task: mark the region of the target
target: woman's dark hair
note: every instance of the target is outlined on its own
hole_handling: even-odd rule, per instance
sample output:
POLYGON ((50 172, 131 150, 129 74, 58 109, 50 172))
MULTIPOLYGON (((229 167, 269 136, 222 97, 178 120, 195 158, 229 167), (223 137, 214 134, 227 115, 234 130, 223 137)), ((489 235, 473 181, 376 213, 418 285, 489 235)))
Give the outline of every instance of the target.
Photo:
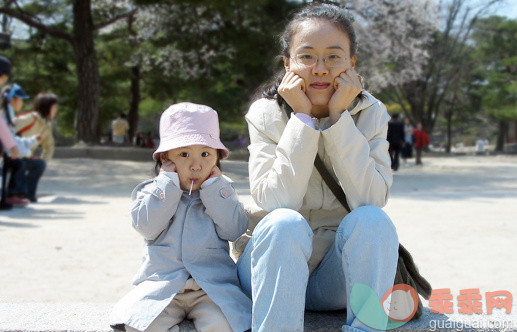
POLYGON ((34 110, 38 112, 41 116, 42 118, 47 119, 49 117, 51 109, 53 105, 58 103, 58 99, 56 95, 51 93, 44 92, 40 92, 35 98, 33 105, 34 110))
MULTIPOLYGON (((352 25, 353 19, 351 15, 345 10, 335 5, 329 4, 309 4, 296 12, 288 23, 284 31, 280 37, 281 52, 277 59, 290 58, 290 48, 293 37, 297 31, 300 23, 309 20, 324 20, 333 24, 348 35, 350 42, 350 55, 353 56, 357 53, 357 44, 355 31, 352 25)), ((283 99, 278 93, 278 88, 285 74, 285 70, 283 67, 273 76, 271 80, 260 87, 254 99, 264 97, 270 99, 276 99, 280 106, 287 105, 283 99)))
MULTIPOLYGON (((220 162, 223 158, 223 155, 222 150, 218 149, 217 152, 217 157, 216 166, 222 171, 221 165, 220 162)), ((161 166, 162 166, 162 162, 160 158, 159 157, 156 161, 154 171, 155 169, 155 175, 157 176, 159 174, 161 166)))
POLYGON ((13 126, 14 126, 13 120, 9 111, 8 112, 8 107, 9 101, 7 100, 7 96, 11 90, 12 89, 12 85, 7 85, 2 88, 1 95, 0 100, 1 98, 1 108, 4 112, 7 120, 8 125, 13 126))

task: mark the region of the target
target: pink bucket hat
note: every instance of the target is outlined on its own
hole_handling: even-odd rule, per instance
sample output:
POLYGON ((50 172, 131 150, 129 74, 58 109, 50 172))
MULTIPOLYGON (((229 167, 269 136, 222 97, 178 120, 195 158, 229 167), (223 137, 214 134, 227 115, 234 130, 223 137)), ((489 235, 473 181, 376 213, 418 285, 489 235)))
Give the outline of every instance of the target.
POLYGON ((185 102, 169 106, 162 114, 160 120, 160 144, 157 150, 153 154, 153 159, 158 160, 160 153, 168 151, 172 149, 194 145, 203 145, 222 150, 223 158, 228 157, 229 151, 221 142, 219 136, 220 132, 217 112, 208 106, 185 102))

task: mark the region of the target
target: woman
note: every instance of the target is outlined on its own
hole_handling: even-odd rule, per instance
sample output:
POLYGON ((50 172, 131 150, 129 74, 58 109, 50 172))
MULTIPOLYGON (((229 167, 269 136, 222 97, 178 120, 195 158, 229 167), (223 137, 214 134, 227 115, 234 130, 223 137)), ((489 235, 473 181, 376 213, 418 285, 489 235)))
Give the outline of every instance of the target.
MULTIPOLYGON (((251 237, 237 263, 241 285, 253 301, 252 331, 303 331, 304 309, 325 310, 348 309, 345 330, 354 331, 371 329, 357 319, 350 306, 350 294, 355 283, 367 284, 379 298, 393 285, 398 256, 398 240, 394 225, 381 209, 386 203, 392 181, 388 143, 386 139, 389 117, 385 106, 362 88, 361 80, 354 69, 357 60, 355 34, 347 14, 334 5, 315 5, 304 8, 292 18, 281 38, 284 69, 272 84, 264 88, 263 97, 252 104, 246 116, 250 135, 250 184, 252 196, 258 205, 269 213, 254 228, 251 237), (325 184, 314 165, 316 155, 320 156, 325 166, 339 182, 353 211, 349 214, 325 184), (283 111, 289 109, 290 117, 283 111)), ((243 244, 239 241, 236 248, 243 244)))
POLYGON ((27 198, 33 203, 37 202, 37 198, 36 194, 39 181, 46 168, 46 164, 52 159, 55 144, 52 132, 52 121, 55 117, 57 113, 57 108, 58 100, 57 96, 51 93, 41 92, 35 98, 33 105, 33 111, 18 115, 14 120, 17 133, 25 137, 29 137, 37 135, 41 138, 38 143, 31 148, 33 154, 40 144, 42 148, 41 157, 33 155, 24 159, 26 170, 26 174, 27 198))

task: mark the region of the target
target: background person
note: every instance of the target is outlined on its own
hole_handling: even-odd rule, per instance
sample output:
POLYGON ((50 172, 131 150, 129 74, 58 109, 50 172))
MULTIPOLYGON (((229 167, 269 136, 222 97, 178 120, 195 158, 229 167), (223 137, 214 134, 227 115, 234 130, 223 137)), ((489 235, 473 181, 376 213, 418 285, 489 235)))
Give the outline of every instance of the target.
POLYGON ((152 131, 149 131, 145 140, 145 147, 150 149, 154 149, 155 147, 154 139, 152 133, 152 131))
POLYGON ((41 145, 42 149, 41 157, 48 163, 52 158, 54 153, 55 145, 52 129, 52 120, 56 117, 58 110, 58 98, 54 93, 40 92, 35 98, 33 105, 33 111, 18 115, 14 118, 14 123, 16 127, 16 132, 24 137, 30 137, 34 135, 38 135, 41 136, 41 141, 31 150, 35 151, 37 147, 41 145))
POLYGON ((5 57, 4 56, 0 56, 0 86, 2 86, 8 81, 11 76, 11 72, 12 66, 11 62, 5 57))
MULTIPOLYGON (((15 160, 18 156, 18 149, 10 130, 5 121, 4 117, 0 116, 0 156, 4 156, 4 152, 8 152, 15 160)), ((7 210, 12 208, 12 204, 7 203, 7 192, 6 183, 7 169, 5 161, 6 159, 2 158, 2 187, 0 203, 0 210, 7 210)), ((0 87, 4 85, 7 82, 11 75, 12 63, 6 58, 0 55, 0 87)))
MULTIPOLYGON (((3 117, 0 117, 0 141, 1 145, 0 154, 4 151, 10 151, 11 156, 16 159, 18 156, 18 149, 15 142, 10 130, 7 125, 3 117)), ((0 87, 4 85, 11 76, 11 70, 12 66, 10 61, 6 58, 0 55, 0 87)))
POLYGON ((391 119, 388 124, 387 139, 389 143, 389 151, 391 162, 391 166, 392 170, 397 171, 399 167, 399 155, 403 145, 404 141, 404 126, 399 120, 399 113, 394 113, 391 119))
POLYGON ((46 168, 46 164, 52 159, 55 147, 55 143, 52 131, 52 121, 55 117, 57 113, 58 97, 51 93, 42 92, 36 96, 33 105, 33 111, 22 114, 15 117, 14 122, 18 134, 24 137, 31 137, 37 134, 41 139, 31 148, 32 152, 31 157, 25 159, 27 191, 27 198, 33 203, 37 202, 37 186, 42 175, 46 168), (42 148, 41 158, 34 155, 34 152, 40 144, 42 148))
POLYGON ((127 132, 129 128, 129 124, 127 120, 126 119, 126 115, 122 113, 121 113, 117 119, 113 120, 112 125, 112 138, 113 142, 119 144, 123 144, 126 140, 126 138, 127 132))
MULTIPOLYGON (((11 158, 14 156, 5 156, 7 163, 6 169, 10 169, 11 175, 7 190, 7 202, 12 204, 16 207, 24 207, 30 202, 26 197, 28 194, 27 188, 28 187, 27 178, 36 183, 31 185, 36 186, 42 173, 41 167, 44 168, 44 161, 40 162, 43 166, 39 165, 37 168, 29 170, 30 175, 26 175, 26 158, 30 158, 32 154, 31 150, 41 138, 38 134, 30 137, 24 137, 14 136, 15 141, 19 150, 18 158, 11 158)), ((14 135, 15 131, 14 120, 15 112, 19 112, 23 108, 24 100, 30 98, 21 87, 17 84, 5 86, 2 90, 1 99, 1 104, 4 117, 12 134, 14 135)))
POLYGON ((414 128, 411 124, 409 118, 405 116, 404 121, 404 142, 401 153, 403 161, 404 166, 408 165, 407 164, 407 159, 412 158, 412 154, 414 138, 414 133, 413 135, 414 128))
POLYGON ((415 138, 416 164, 417 165, 422 165, 422 158, 421 160, 422 150, 424 149, 430 144, 430 140, 425 130, 424 130, 421 122, 418 122, 417 127, 418 128, 414 129, 413 134, 415 138))

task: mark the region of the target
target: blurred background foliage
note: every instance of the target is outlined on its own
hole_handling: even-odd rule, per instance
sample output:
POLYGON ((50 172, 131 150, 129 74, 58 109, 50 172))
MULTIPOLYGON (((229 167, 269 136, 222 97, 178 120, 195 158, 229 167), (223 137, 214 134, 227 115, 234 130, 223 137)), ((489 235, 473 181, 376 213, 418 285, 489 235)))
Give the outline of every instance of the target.
MULTIPOLYGON (((99 135, 106 137, 109 133, 111 121, 120 113, 133 114, 135 120, 134 131, 152 132, 156 137, 159 115, 169 104, 188 101, 210 105, 220 113, 222 138, 229 141, 247 133, 243 116, 256 89, 280 68, 278 38, 291 12, 309 1, 267 0, 250 1, 234 0, 162 0, 90 0, 93 22, 111 22, 94 31, 95 48, 100 78, 99 135), (135 94, 132 86, 137 81, 139 94, 135 94), (132 100, 138 107, 131 112, 132 100)), ((347 8, 355 18, 360 43, 359 68, 375 95, 385 102, 390 113, 401 113, 415 123, 419 121, 443 143, 449 146, 462 137, 504 138, 508 123, 517 119, 517 41, 517 20, 489 14, 501 1, 487 1, 472 7, 465 1, 404 0, 392 1, 370 0, 366 9, 364 1, 347 1, 329 1, 347 8)), ((0 51, 13 62, 13 81, 20 83, 32 97, 42 90, 56 93, 61 99, 56 127, 63 141, 71 142, 76 132, 75 120, 78 106, 78 81, 74 51, 68 42, 13 18, 14 3, 40 23, 68 33, 73 31, 73 0, 18 1, 1 1, 0 13, 4 21, 2 33, 13 34, 10 47, 0 51)), ((30 100, 24 109, 31 110, 30 100)))

